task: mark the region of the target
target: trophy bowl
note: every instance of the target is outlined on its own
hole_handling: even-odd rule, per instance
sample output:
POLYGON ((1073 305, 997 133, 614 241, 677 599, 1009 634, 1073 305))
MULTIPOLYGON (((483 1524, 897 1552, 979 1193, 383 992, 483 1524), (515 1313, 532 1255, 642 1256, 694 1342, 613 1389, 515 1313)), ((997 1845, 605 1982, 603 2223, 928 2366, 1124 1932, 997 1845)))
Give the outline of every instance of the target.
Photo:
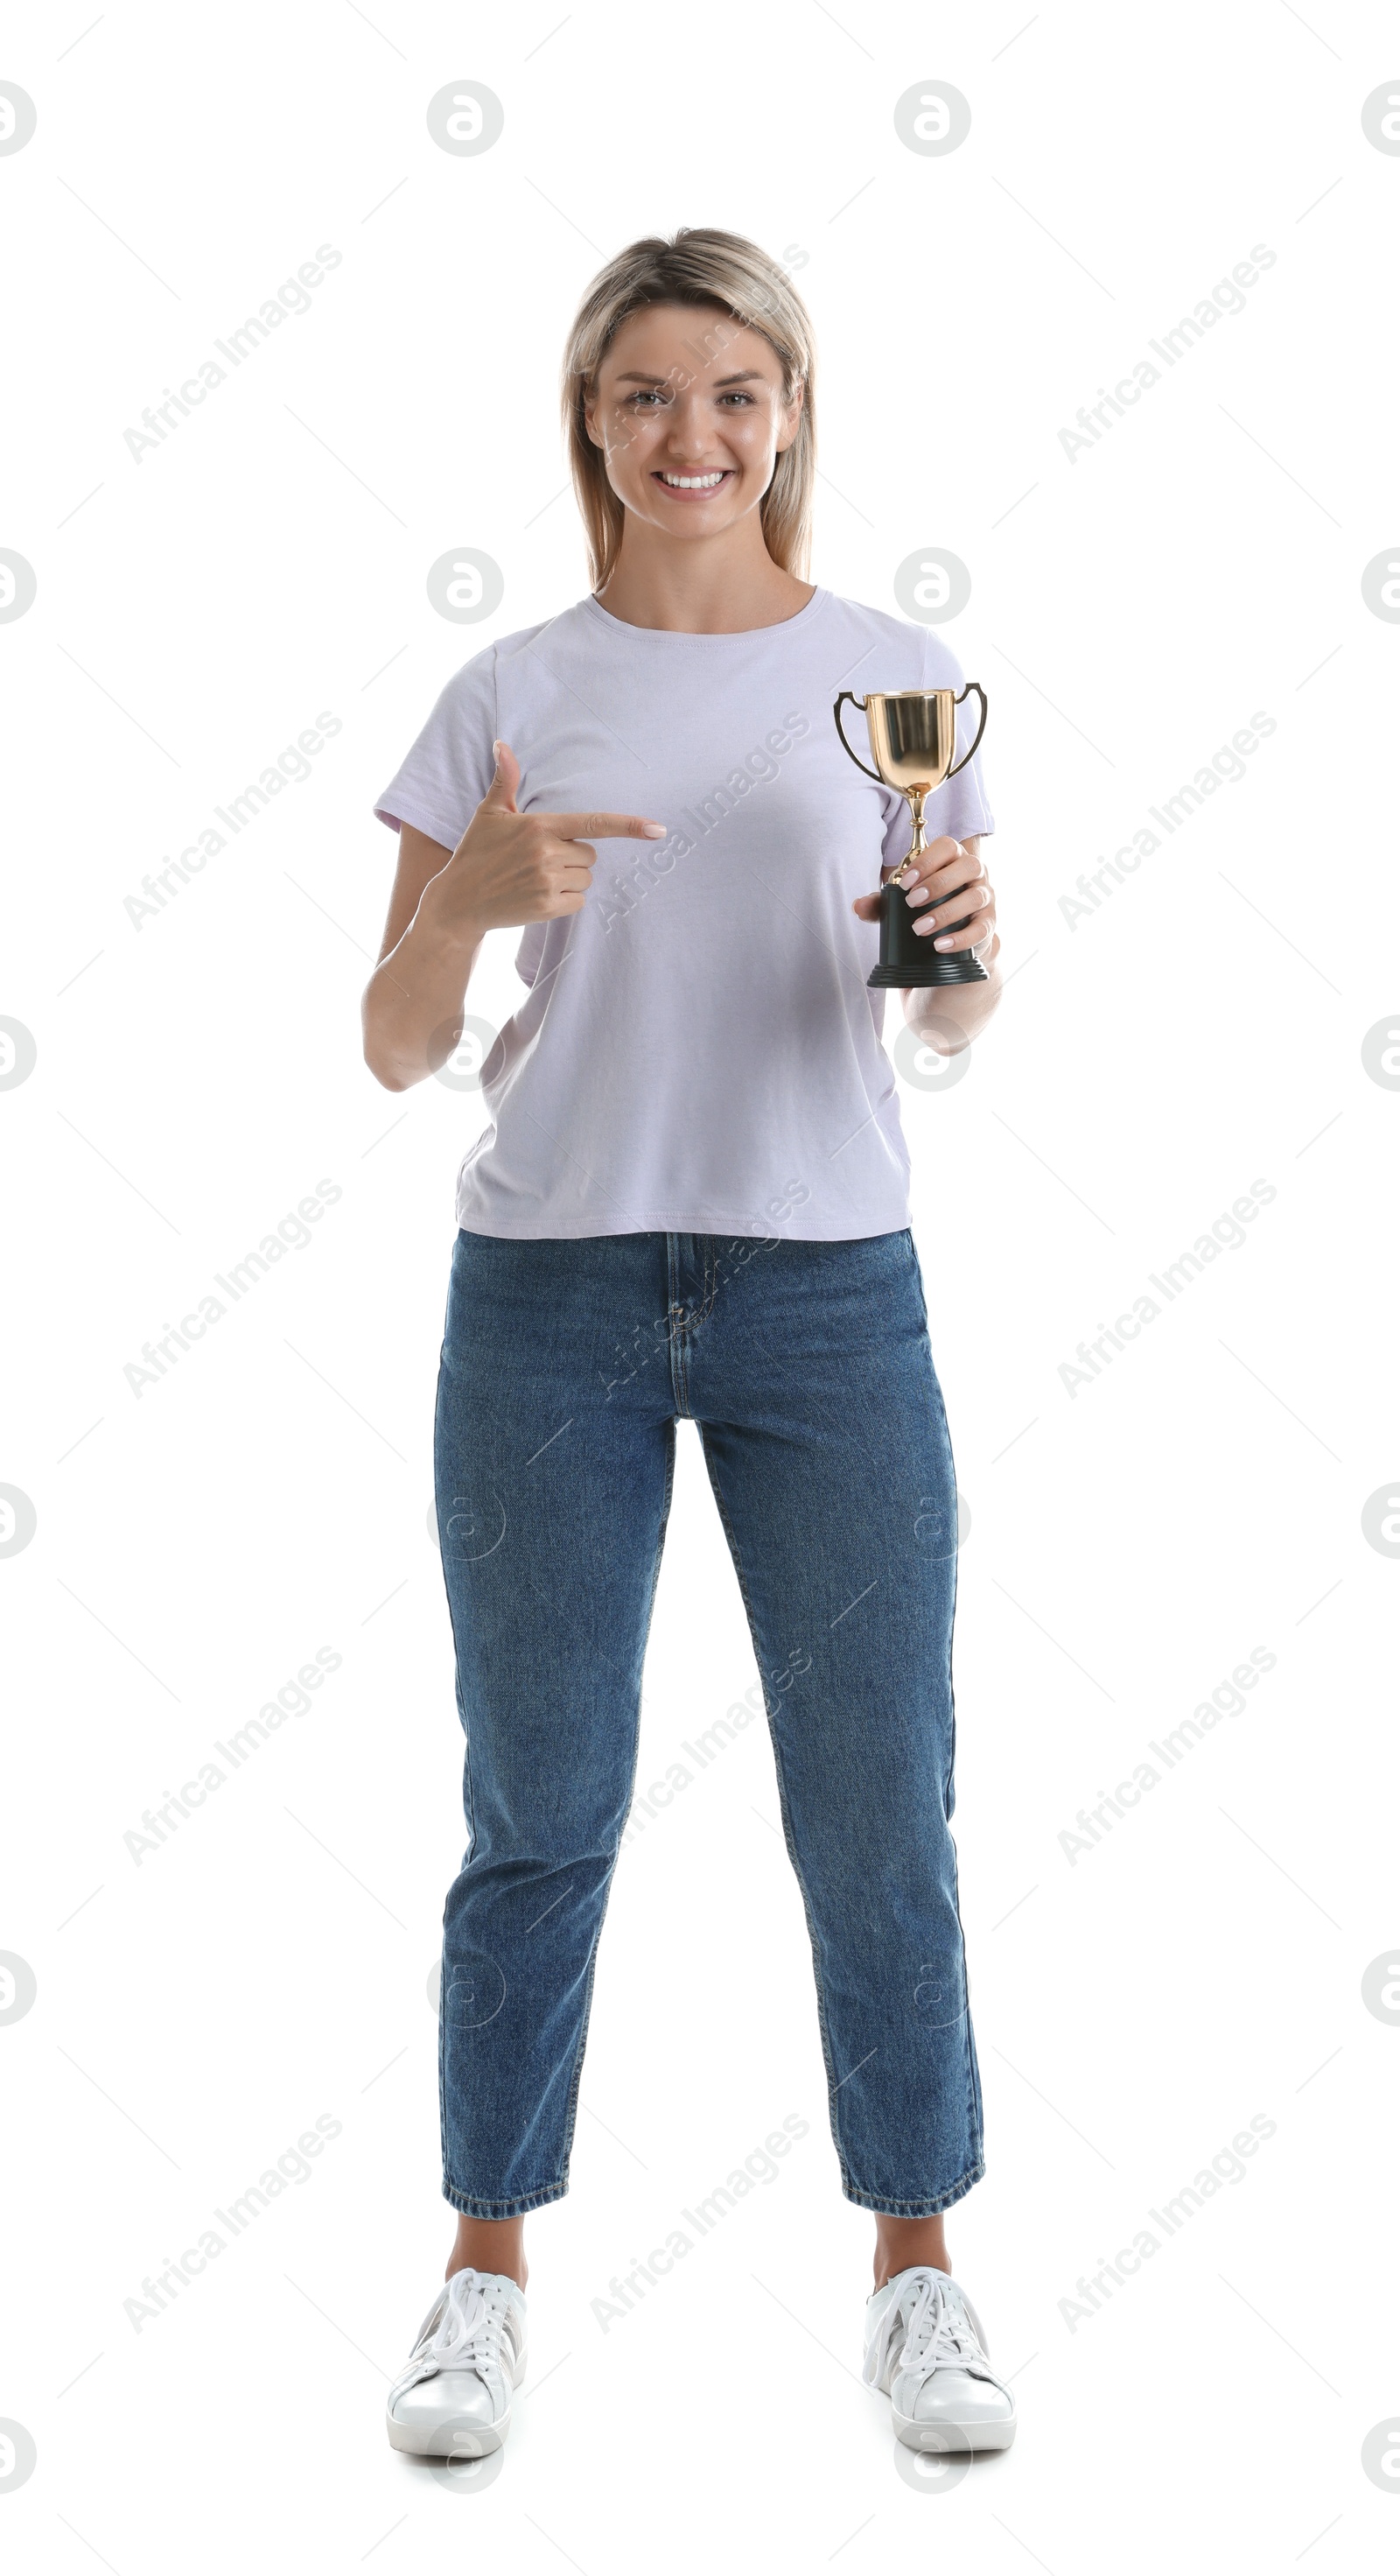
MULTIPOLYGON (((979 683, 969 681, 959 693, 948 689, 867 694, 863 698, 843 689, 834 705, 836 729, 849 758, 869 777, 906 795, 911 809, 914 836, 900 869, 925 852, 924 807, 926 796, 967 765, 980 744, 987 717, 987 698, 979 683), (847 700, 865 714, 874 769, 858 758, 845 737, 840 709, 847 700), (961 759, 956 758, 956 708, 971 694, 979 699, 982 714, 972 743, 961 759)), ((908 905, 903 887, 893 878, 882 889, 880 958, 867 980, 871 987, 931 987, 986 979, 986 970, 970 950, 937 953, 928 937, 916 934, 917 912, 908 905)), ((960 931, 974 917, 970 914, 947 928, 960 931)))

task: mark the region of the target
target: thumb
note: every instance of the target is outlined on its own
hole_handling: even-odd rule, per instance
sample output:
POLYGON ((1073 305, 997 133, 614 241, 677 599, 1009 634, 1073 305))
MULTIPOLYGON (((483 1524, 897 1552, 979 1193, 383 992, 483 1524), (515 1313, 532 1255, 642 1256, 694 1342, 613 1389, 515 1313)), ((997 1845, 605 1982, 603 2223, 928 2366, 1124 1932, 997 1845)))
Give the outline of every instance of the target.
POLYGON ((515 812, 515 794, 520 778, 519 764, 509 746, 503 741, 498 740, 492 744, 496 767, 482 804, 497 811, 515 812))

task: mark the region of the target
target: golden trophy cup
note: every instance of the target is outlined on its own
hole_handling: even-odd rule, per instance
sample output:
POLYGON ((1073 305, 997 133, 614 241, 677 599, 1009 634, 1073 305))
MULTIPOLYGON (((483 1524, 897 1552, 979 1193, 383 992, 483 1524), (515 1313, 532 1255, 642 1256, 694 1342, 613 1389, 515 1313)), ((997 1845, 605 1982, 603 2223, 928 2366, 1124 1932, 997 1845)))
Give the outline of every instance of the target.
MULTIPOLYGON (((923 692, 868 693, 863 699, 844 689, 835 702, 834 717, 843 748, 864 774, 905 794, 912 810, 913 841, 900 869, 925 852, 924 807, 926 796, 968 764, 980 743, 987 718, 987 698, 979 683, 970 682, 958 693, 946 689, 923 692), (847 699, 865 714, 874 770, 858 758, 844 736, 840 709, 847 699), (970 749, 956 761, 956 707, 972 693, 981 701, 981 719, 970 749)), ((970 950, 937 953, 931 938, 915 935, 920 910, 908 906, 905 889, 892 877, 883 888, 879 961, 867 979, 871 987, 927 987, 987 979, 986 970, 970 950)), ((960 931, 972 918, 970 914, 947 928, 960 931)))

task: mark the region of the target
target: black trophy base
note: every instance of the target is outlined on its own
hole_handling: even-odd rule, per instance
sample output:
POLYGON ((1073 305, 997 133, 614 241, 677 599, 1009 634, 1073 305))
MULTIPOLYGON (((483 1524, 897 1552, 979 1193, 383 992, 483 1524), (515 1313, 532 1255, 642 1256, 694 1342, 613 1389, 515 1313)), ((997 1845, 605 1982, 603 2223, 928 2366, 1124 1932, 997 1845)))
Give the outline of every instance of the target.
POLYGON ((914 989, 953 985, 988 979, 986 970, 968 950, 919 960, 908 965, 878 963, 866 980, 869 987, 914 989))
MULTIPOLYGON (((933 948, 932 939, 916 933, 917 910, 907 905, 905 889, 893 880, 885 885, 881 914, 880 960, 867 978, 869 988, 929 988, 988 980, 986 969, 970 950, 940 953, 933 948)), ((961 931, 971 919, 970 915, 949 927, 961 931)))

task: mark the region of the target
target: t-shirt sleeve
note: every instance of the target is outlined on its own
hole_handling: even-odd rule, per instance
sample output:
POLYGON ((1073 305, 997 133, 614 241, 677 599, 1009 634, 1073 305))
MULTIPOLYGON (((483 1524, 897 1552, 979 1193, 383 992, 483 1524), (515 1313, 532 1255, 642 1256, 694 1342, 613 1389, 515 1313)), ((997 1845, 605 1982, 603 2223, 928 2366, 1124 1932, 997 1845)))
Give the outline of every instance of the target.
MULTIPOLYGON (((946 834, 961 840, 995 832, 995 823, 984 789, 980 749, 957 774, 950 777, 926 802, 925 829, 927 839, 946 834)), ((932 629, 924 629, 925 674, 922 686, 927 689, 948 688, 961 693, 966 679, 955 653, 932 629)), ((961 760, 976 737, 982 717, 982 702, 971 693, 956 710, 956 757, 961 760)))
POLYGON ((493 644, 449 679, 411 749, 373 808, 377 816, 393 829, 407 823, 448 849, 455 848, 488 788, 495 767, 492 744, 499 730, 496 696, 496 649, 493 644))
POLYGON ((515 962, 517 974, 526 985, 533 987, 542 963, 550 924, 546 919, 525 924, 519 944, 515 962))

